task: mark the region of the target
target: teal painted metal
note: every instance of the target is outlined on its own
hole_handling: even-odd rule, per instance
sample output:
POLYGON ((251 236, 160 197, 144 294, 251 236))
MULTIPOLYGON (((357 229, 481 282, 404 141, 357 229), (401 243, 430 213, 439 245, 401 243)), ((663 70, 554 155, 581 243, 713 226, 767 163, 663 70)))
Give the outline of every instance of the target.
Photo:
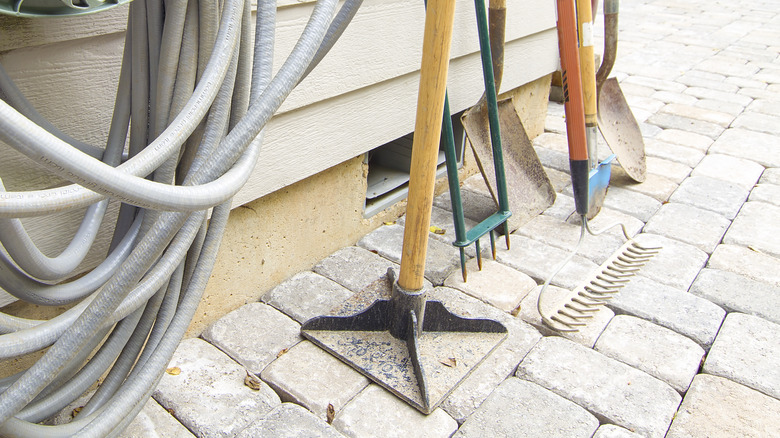
MULTIPOLYGON (((465 282, 467 278, 465 248, 474 242, 476 248, 478 264, 481 270, 482 263, 480 243, 479 239, 489 233, 493 259, 496 255, 494 231, 508 220, 512 215, 509 206, 498 112, 497 97, 485 4, 483 0, 475 0, 475 5, 485 88, 485 95, 488 111, 488 116, 496 179, 496 188, 500 210, 485 219, 470 230, 466 230, 457 169, 457 161, 451 117, 448 99, 445 98, 444 118, 442 127, 445 144, 445 154, 456 239, 452 244, 459 248, 462 274, 465 282)), ((504 230, 507 247, 509 247, 509 229, 505 225, 504 230)))
POLYGON ((113 7, 128 3, 132 0, 0 0, 0 14, 26 18, 57 17, 81 15, 94 13, 106 10, 113 7))

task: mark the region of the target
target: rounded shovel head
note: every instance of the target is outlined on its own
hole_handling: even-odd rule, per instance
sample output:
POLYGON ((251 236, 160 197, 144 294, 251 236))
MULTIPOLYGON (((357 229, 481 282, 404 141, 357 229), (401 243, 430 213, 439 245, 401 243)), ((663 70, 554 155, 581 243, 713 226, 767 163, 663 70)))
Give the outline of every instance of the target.
POLYGON ((609 147, 616 156, 619 163, 629 177, 637 182, 644 182, 646 178, 646 161, 644 141, 638 124, 630 109, 616 78, 609 78, 604 82, 599 90, 598 101, 598 122, 599 128, 609 147))

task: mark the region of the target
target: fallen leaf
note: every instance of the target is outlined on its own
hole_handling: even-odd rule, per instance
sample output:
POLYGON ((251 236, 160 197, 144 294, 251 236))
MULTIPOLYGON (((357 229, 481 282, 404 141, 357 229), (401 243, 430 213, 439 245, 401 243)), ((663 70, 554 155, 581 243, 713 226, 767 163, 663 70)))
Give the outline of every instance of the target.
POLYGON ((261 389, 261 381, 253 374, 248 371, 247 370, 246 375, 246 376, 244 380, 244 385, 248 387, 252 390, 257 391, 261 389))
POLYGON ((326 413, 327 418, 326 419, 327 423, 330 424, 332 423, 335 417, 335 409, 333 405, 334 404, 328 404, 327 410, 326 413))
POLYGON ((383 224, 388 226, 396 224, 396 221, 385 221, 387 222, 383 222, 383 224))
POLYGON ((289 348, 285 348, 281 350, 280 350, 277 355, 276 357, 278 358, 285 354, 289 351, 289 348))
POLYGON ((166 369, 166 371, 167 374, 175 376, 180 374, 181 373, 181 369, 178 367, 173 367, 166 369))
POLYGON ((457 362, 456 358, 452 357, 449 358, 445 360, 439 362, 448 367, 455 367, 457 366, 457 362))
POLYGON ((444 235, 446 232, 447 231, 443 229, 435 226, 431 226, 430 229, 431 232, 435 234, 442 235, 444 235))
POLYGON ((758 253, 763 254, 763 252, 757 248, 752 245, 748 245, 747 248, 753 251, 758 253))
POLYGON ((510 314, 514 317, 518 316, 518 315, 521 311, 521 307, 519 304, 517 307, 510 312, 510 314))
POLYGON ((74 408, 71 414, 72 418, 75 418, 80 412, 83 408, 85 406, 82 406, 74 408))

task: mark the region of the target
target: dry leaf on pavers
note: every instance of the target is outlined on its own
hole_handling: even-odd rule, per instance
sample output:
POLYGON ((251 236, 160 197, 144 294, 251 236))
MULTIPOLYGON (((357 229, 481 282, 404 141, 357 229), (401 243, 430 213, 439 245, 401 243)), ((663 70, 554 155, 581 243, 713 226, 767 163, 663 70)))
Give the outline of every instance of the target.
POLYGON ((435 233, 433 234, 444 235, 446 232, 447 231, 443 229, 436 226, 430 226, 430 232, 435 233))
POLYGON ((289 351, 289 348, 285 348, 281 350, 280 350, 276 357, 278 358, 285 354, 289 351))
POLYGON ((456 367, 457 365, 457 361, 455 357, 451 357, 441 361, 439 362, 448 367, 456 367))
POLYGON ((326 416, 326 420, 328 424, 332 424, 333 421, 335 417, 335 409, 333 405, 329 403, 327 407, 326 416))
POLYGON ((167 374, 175 376, 180 374, 181 373, 181 369, 178 367, 173 367, 166 369, 166 371, 167 374))
POLYGON ((84 407, 85 406, 81 406, 74 408, 71 414, 71 417, 74 418, 77 416, 84 407))
POLYGON ((248 371, 246 371, 246 376, 244 379, 244 385, 255 391, 259 391, 261 388, 261 381, 255 375, 248 371))

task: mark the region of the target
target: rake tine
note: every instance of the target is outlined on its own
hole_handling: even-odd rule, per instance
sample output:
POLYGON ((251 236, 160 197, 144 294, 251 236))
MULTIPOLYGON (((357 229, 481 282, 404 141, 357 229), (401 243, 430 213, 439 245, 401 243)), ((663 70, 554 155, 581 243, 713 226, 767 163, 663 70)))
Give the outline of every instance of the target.
POLYGON ((603 272, 602 275, 597 275, 596 278, 602 281, 605 281, 609 283, 628 283, 635 274, 628 274, 618 275, 612 274, 608 272, 603 272))
POLYGON ((592 306, 595 308, 582 308, 578 307, 573 304, 572 303, 577 302, 573 299, 571 303, 567 303, 564 307, 572 309, 581 313, 595 313, 599 311, 599 307, 597 306, 592 306))
POLYGON ((559 314, 570 318, 576 320, 585 319, 589 319, 593 318, 593 315, 575 315, 568 312, 562 309, 561 309, 557 311, 559 314))
POLYGON ((598 296, 610 296, 620 292, 619 291, 619 290, 608 289, 602 290, 596 290, 588 288, 585 288, 586 293, 592 294, 596 294, 598 296))
MULTIPOLYGON (((587 325, 586 323, 576 322, 569 322, 561 320, 560 318, 554 315, 550 319, 571 328, 576 327, 582 327, 587 325)), ((573 331, 577 331, 579 330, 575 330, 573 331)))
POLYGON ((624 263, 640 263, 644 264, 652 258, 652 256, 646 257, 631 257, 629 258, 625 256, 622 255, 618 257, 617 256, 616 260, 624 263))
POLYGON ((662 248, 663 247, 647 247, 640 245, 635 242, 633 244, 626 249, 631 250, 635 250, 644 253, 650 253, 655 254, 659 252, 662 248))
POLYGON ((579 295, 584 297, 595 301, 604 302, 609 300, 613 297, 609 296, 602 296, 592 295, 587 292, 583 291, 582 290, 579 294, 579 295))
POLYGON ((606 289, 621 288, 625 286, 625 284, 605 284, 599 281, 595 280, 594 280, 590 282, 590 286, 597 286, 606 289))
POLYGON ((641 268, 622 268, 614 265, 610 265, 609 267, 605 269, 604 273, 612 276, 619 277, 626 277, 624 278, 633 277, 641 268))
POLYGON ((590 303, 582 300, 579 295, 572 298, 571 301, 575 303, 583 305, 596 311, 600 309, 600 308, 603 304, 602 302, 598 302, 590 303))

